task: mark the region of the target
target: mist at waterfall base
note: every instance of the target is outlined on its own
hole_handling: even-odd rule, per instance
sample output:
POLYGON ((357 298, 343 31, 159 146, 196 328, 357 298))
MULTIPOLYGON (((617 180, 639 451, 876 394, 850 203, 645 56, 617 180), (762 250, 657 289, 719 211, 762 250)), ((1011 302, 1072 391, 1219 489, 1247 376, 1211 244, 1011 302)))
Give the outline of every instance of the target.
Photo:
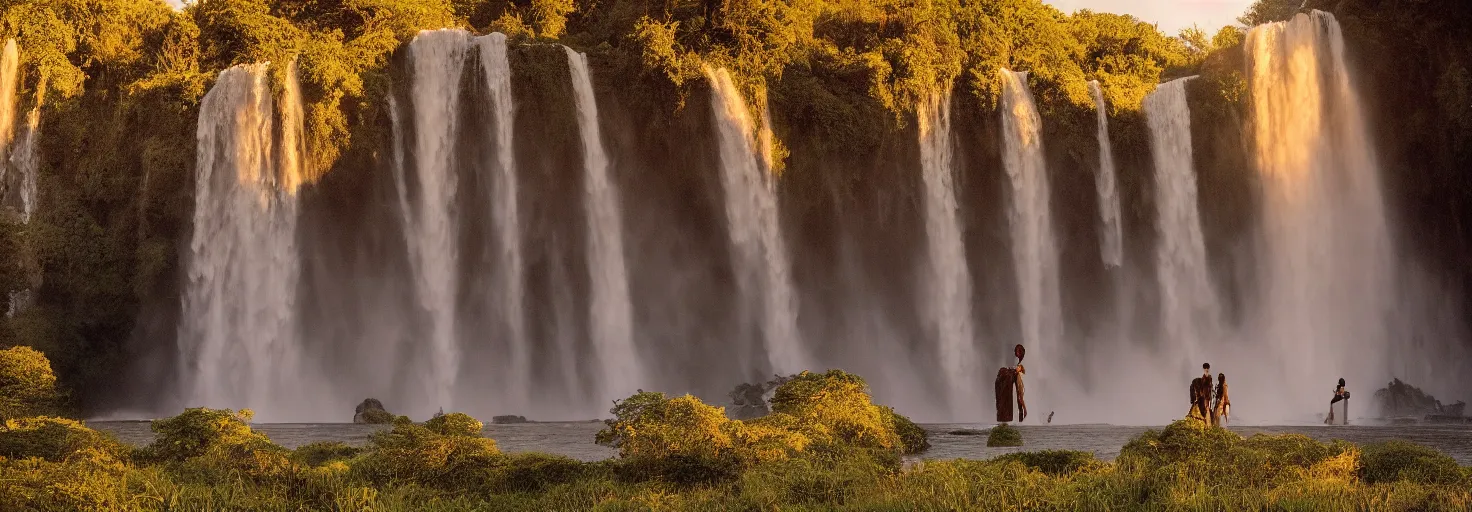
MULTIPOLYGON (((1229 376, 1237 424, 1315 422, 1340 376, 1363 398, 1394 375, 1454 401, 1469 372, 1460 324, 1444 290, 1394 247, 1394 220, 1383 204, 1370 137, 1333 18, 1317 13, 1252 30, 1248 42, 1255 164, 1262 183, 1261 213, 1231 260, 1249 272, 1214 269, 1197 207, 1211 191, 1197 189, 1184 81, 1164 84, 1144 103, 1151 147, 1150 251, 1112 251, 1113 240, 1094 245, 1093 262, 1115 292, 1094 303, 1075 300, 1061 218, 1081 215, 1052 190, 1071 177, 1052 167, 1025 73, 997 70, 1005 86, 1001 113, 971 111, 940 93, 921 108, 903 190, 867 192, 900 196, 902 235, 892 235, 852 212, 799 210, 772 159, 785 117, 762 92, 747 98, 725 70, 707 68, 709 102, 690 101, 672 122, 680 137, 654 139, 629 128, 638 114, 616 100, 618 83, 580 53, 544 45, 508 49, 504 37, 449 30, 422 32, 402 58, 406 78, 386 100, 382 122, 391 142, 358 186, 332 175, 296 189, 289 100, 261 99, 250 67, 226 71, 201 107, 200 183, 180 339, 180 388, 154 405, 161 415, 185 406, 250 407, 262 422, 345 421, 362 398, 380 398, 391 411, 421 419, 442 408, 482 417, 511 413, 542 421, 607 417, 612 400, 638 389, 688 393, 722 405, 733 386, 803 369, 840 368, 866 377, 877 400, 923 422, 990 422, 992 376, 1018 342, 1027 346, 1028 422, 1071 423, 1162 424, 1186 414, 1185 388, 1204 362, 1229 376), (972 196, 980 168, 1003 190, 992 202, 972 196), (530 61, 562 71, 538 77, 508 77, 530 61), (823 247, 806 238, 816 231, 838 241, 823 247), (1246 307, 1232 312, 1227 289, 1246 307), (972 127, 985 114, 994 131, 972 127), (975 147, 997 148, 994 161, 975 147)), ((1133 191, 1097 186, 1101 207, 1086 209, 1091 227, 1130 234, 1108 215, 1133 191)), ((810 150, 789 136, 792 156, 810 150)), ((1086 169, 1090 195, 1101 172, 1086 169)))

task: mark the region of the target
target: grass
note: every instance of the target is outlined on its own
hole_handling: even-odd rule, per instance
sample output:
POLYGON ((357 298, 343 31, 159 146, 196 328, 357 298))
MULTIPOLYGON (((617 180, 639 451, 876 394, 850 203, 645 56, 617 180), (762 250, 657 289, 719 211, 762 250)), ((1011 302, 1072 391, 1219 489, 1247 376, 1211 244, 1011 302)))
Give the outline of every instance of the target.
MULTIPOLYGON (((922 443, 923 432, 894 432, 905 445, 889 448, 857 435, 833 436, 848 441, 819 443, 749 457, 742 447, 749 425, 665 415, 691 405, 686 398, 643 397, 637 423, 613 421, 626 435, 657 428, 661 438, 677 442, 695 433, 733 432, 731 453, 643 445, 617 459, 590 463, 545 454, 505 454, 479 433, 479 421, 459 413, 424 424, 402 424, 374 436, 364 448, 320 442, 287 451, 249 429, 245 414, 197 409, 154 424, 159 436, 153 445, 133 450, 74 421, 48 418, 8 422, 0 432, 0 501, 18 510, 373 510, 377 511, 770 510, 1472 510, 1472 470, 1431 449, 1399 441, 1361 446, 1343 442, 1321 443, 1299 434, 1245 437, 1189 420, 1131 439, 1114 462, 1101 461, 1085 451, 1016 452, 989 460, 944 460, 902 465, 899 455, 922 443)), ((786 427, 819 433, 837 426, 855 428, 848 419, 829 417, 830 423, 769 422, 761 436, 786 427)), ((794 402, 794 413, 823 403, 794 402)), ((910 430, 905 421, 883 421, 900 431, 910 430)))

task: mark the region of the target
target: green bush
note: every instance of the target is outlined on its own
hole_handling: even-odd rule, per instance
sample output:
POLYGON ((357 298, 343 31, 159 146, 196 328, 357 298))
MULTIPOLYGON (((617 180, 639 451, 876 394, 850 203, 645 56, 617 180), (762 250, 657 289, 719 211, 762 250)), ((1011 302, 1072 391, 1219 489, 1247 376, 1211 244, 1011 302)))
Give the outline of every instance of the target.
POLYGON ((353 470, 374 484, 381 485, 413 483, 422 486, 440 489, 484 489, 489 478, 491 467, 498 462, 500 455, 494 440, 480 436, 481 422, 461 413, 453 413, 437 417, 424 425, 396 424, 391 430, 373 433, 366 453, 354 461, 353 470))
POLYGON ((1023 446, 1023 440, 1021 434, 1017 429, 1006 424, 1000 424, 990 430, 987 441, 987 447, 1012 447, 1023 446))
POLYGON ((1363 467, 1361 476, 1368 483, 1408 482, 1422 484, 1445 484, 1449 485, 1467 482, 1462 468, 1450 457, 1429 448, 1403 441, 1398 440, 1367 445, 1363 448, 1363 467))
POLYGON ((1009 454, 992 459, 999 462, 1016 461, 1036 470, 1052 476, 1062 476, 1082 472, 1090 472, 1102 470, 1107 464, 1096 459, 1092 452, 1087 452, 1067 450, 1045 450, 1040 452, 1022 452, 1009 454))
POLYGON ((55 387, 56 381, 50 362, 43 353, 28 347, 18 346, 0 350, 0 421, 12 418, 41 415, 53 412, 59 397, 55 387))
POLYGON ((778 387, 771 401, 772 413, 789 415, 796 419, 797 428, 818 445, 831 445, 849 448, 864 448, 899 451, 904 448, 893 421, 895 415, 872 403, 866 384, 859 376, 838 370, 831 370, 822 374, 804 372, 778 387))
POLYGON ((310 467, 316 467, 335 461, 351 459, 362 452, 361 448, 348 445, 345 443, 332 441, 310 443, 301 446, 292 451, 291 459, 295 462, 310 467))
POLYGON ((254 413, 248 409, 243 409, 238 412, 226 409, 191 408, 174 417, 155 420, 151 423, 151 429, 156 435, 155 440, 142 451, 148 459, 160 461, 182 461, 236 447, 256 448, 272 445, 268 437, 250 428, 249 422, 254 413))
POLYGON ((905 454, 913 454, 921 452, 929 448, 928 433, 908 418, 895 412, 891 407, 881 406, 881 410, 889 416, 889 420, 894 426, 895 430, 901 441, 901 452, 905 454))
POLYGON ((568 483, 588 475, 594 466, 563 456, 532 453, 506 455, 499 458, 491 469, 488 488, 491 492, 502 493, 529 493, 542 492, 550 487, 568 483))
POLYGON ((43 417, 5 420, 0 431, 0 457, 11 458, 37 457, 52 462, 63 462, 77 455, 92 457, 99 453, 115 459, 126 459, 128 449, 110 435, 88 428, 78 421, 63 418, 43 417))

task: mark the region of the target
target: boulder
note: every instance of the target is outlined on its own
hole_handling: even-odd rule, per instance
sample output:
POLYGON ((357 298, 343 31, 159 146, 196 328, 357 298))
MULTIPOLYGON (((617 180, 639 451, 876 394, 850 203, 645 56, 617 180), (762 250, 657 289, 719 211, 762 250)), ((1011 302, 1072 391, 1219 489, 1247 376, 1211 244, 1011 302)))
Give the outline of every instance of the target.
POLYGON ((367 398, 355 408, 355 414, 353 418, 353 423, 358 424, 389 424, 393 423, 396 417, 385 409, 381 401, 373 398, 367 398))
POLYGON ((1432 416, 1458 418, 1463 416, 1465 403, 1443 404, 1434 397, 1413 386, 1395 378, 1386 387, 1376 391, 1374 396, 1383 416, 1390 418, 1412 417, 1417 418, 1432 416))

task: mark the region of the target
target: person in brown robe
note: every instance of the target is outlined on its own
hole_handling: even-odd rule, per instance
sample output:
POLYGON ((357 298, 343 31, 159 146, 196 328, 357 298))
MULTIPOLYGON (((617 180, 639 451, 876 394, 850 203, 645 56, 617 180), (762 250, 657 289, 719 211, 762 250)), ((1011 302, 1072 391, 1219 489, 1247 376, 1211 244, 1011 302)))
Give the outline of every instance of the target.
POLYGON ((997 416, 996 422, 1003 423, 1013 421, 1013 393, 1015 378, 1015 370, 1008 367, 1001 367, 998 372, 995 383, 995 389, 997 416))
POLYGON ((1219 373, 1216 390, 1214 410, 1218 425, 1224 426, 1229 415, 1230 403, 1227 386, 1224 373, 1219 373))
POLYGON ((1017 421, 1025 421, 1026 413, 1026 407, 1023 397, 1023 386, 1021 377, 1025 370, 1021 364, 1025 354, 1025 349, 1019 344, 1014 347, 1014 354, 1018 360, 1018 364, 1014 367, 1003 367, 999 369, 994 385, 998 422, 1012 422, 1014 417, 1013 395, 1015 391, 1019 415, 1017 421))
POLYGON ((1190 389, 1190 397, 1192 405, 1191 415, 1198 417, 1209 425, 1213 424, 1210 406, 1212 394, 1212 384, 1209 372, 1210 365, 1206 362, 1203 366, 1203 376, 1193 379, 1190 389))

